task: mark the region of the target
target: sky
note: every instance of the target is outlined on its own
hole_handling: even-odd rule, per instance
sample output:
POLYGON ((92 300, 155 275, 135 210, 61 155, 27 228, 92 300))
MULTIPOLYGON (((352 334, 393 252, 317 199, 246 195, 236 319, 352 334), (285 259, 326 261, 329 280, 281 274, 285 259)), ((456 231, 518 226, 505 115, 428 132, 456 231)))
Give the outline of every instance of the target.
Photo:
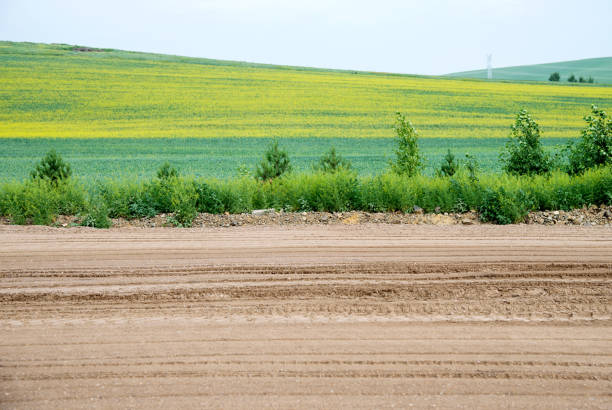
POLYGON ((95 1, 83 0, 0 0, 0 40, 71 44, 198 57, 288 65, 433 75, 486 68, 486 54, 492 54, 493 67, 543 63, 587 58, 612 56, 612 0, 425 0, 421 1, 403 0, 258 0, 148 0, 144 1, 116 0, 95 1))

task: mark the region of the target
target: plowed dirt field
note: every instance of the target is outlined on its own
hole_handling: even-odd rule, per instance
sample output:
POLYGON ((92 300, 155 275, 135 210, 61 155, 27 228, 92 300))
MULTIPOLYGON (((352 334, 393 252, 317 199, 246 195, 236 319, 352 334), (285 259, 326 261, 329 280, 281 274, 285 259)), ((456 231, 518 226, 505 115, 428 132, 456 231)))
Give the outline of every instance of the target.
POLYGON ((0 226, 0 408, 389 408, 612 408, 612 228, 606 227, 540 226, 444 226, 363 224, 359 225, 238 227, 189 229, 151 228, 94 229, 0 226))

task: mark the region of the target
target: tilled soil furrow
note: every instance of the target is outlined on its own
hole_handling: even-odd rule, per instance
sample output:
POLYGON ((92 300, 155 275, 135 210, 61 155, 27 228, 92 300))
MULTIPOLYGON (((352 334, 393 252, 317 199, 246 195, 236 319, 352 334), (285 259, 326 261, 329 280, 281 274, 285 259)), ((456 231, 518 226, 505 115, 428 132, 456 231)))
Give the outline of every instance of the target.
POLYGON ((0 226, 0 408, 152 408, 187 407, 379 408, 392 404, 401 407, 529 408, 611 407, 612 379, 612 231, 606 227, 479 226, 312 226, 184 229, 114 229, 109 231, 0 226))

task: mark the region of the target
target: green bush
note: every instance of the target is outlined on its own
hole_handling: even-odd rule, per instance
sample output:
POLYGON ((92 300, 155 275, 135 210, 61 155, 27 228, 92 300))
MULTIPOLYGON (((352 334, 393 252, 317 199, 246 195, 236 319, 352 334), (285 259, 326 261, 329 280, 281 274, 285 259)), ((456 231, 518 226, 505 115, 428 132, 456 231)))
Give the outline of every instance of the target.
POLYGON ((526 110, 521 110, 517 115, 509 140, 506 144, 505 150, 500 155, 504 171, 516 175, 537 175, 551 172, 552 163, 549 155, 545 153, 541 145, 539 125, 533 120, 526 110))
POLYGON ((438 175, 444 176, 451 177, 457 172, 459 165, 455 159, 455 156, 451 152, 449 148, 444 158, 439 170, 438 175))
POLYGON ((21 184, 12 184, 3 186, 2 199, 3 214, 11 218, 12 223, 21 225, 30 223, 37 225, 48 225, 52 223, 57 214, 58 193, 54 188, 52 182, 48 180, 34 179, 21 184))
POLYGON ((549 81, 557 82, 560 81, 560 74, 557 72, 553 72, 549 77, 549 81))
POLYGON ((47 180, 57 185, 61 181, 68 179, 72 173, 70 165, 62 160, 61 156, 54 150, 50 150, 35 167, 30 176, 34 179, 42 179, 47 180))
POLYGON ((174 167, 173 168, 167 160, 158 170, 156 175, 158 179, 168 179, 178 177, 179 173, 174 167))
POLYGON ((271 180, 278 177, 291 170, 290 161, 287 152, 279 148, 276 138, 269 146, 264 155, 264 157, 260 164, 256 168, 256 177, 263 181, 271 180))
POLYGON ((171 203, 171 211, 174 213, 172 222, 177 226, 190 227, 197 214, 197 204, 198 196, 194 184, 189 181, 177 178, 175 178, 171 187, 170 199, 171 203))
POLYGON ((222 213, 224 209, 223 205, 219 197, 218 193, 209 186, 209 185, 202 181, 194 181, 194 186, 196 193, 197 197, 196 202, 196 208, 198 212, 202 212, 215 214, 222 213))
POLYGON ((569 158, 568 172, 571 174, 579 174, 590 168, 612 164, 612 118, 609 117, 606 112, 593 105, 591 115, 585 116, 584 119, 588 124, 582 131, 580 141, 576 144, 568 144, 569 158))
POLYGON ((80 225, 89 227, 102 228, 106 229, 111 227, 112 223, 108 216, 108 210, 103 202, 95 202, 91 204, 88 210, 80 219, 80 225))
POLYGON ((350 170, 351 166, 350 162, 338 154, 336 152, 335 147, 331 147, 330 150, 321 157, 318 164, 313 168, 318 171, 330 173, 337 172, 341 170, 350 170))
POLYGON ((567 81, 570 82, 575 82, 573 83, 577 82, 577 80, 574 74, 571 74, 567 81))
POLYGON ((396 117, 395 130, 397 143, 397 147, 395 151, 396 159, 390 163, 392 171, 400 175, 405 175, 409 177, 417 175, 423 167, 423 161, 419 152, 417 131, 402 113, 397 112, 396 117))
POLYGON ((508 192, 502 186, 497 189, 487 188, 484 192, 482 200, 479 208, 480 218, 485 222, 492 222, 498 224, 510 224, 519 222, 524 219, 533 207, 533 201, 528 194, 521 190, 514 192, 508 192))

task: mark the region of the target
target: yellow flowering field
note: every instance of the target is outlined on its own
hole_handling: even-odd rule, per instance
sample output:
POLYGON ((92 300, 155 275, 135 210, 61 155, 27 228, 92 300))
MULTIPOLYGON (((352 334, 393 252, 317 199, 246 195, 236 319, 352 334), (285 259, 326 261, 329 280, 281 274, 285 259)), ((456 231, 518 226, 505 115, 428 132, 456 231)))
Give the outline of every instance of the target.
POLYGON ((0 42, 0 137, 78 137, 82 138, 115 137, 302 137, 392 137, 393 112, 402 111, 413 122, 422 137, 475 138, 507 137, 515 113, 522 108, 528 109, 543 128, 543 137, 577 137, 584 123, 581 117, 589 112, 591 103, 612 109, 612 86, 498 82, 341 71, 292 68, 118 51, 78 52, 64 45, 0 42))

